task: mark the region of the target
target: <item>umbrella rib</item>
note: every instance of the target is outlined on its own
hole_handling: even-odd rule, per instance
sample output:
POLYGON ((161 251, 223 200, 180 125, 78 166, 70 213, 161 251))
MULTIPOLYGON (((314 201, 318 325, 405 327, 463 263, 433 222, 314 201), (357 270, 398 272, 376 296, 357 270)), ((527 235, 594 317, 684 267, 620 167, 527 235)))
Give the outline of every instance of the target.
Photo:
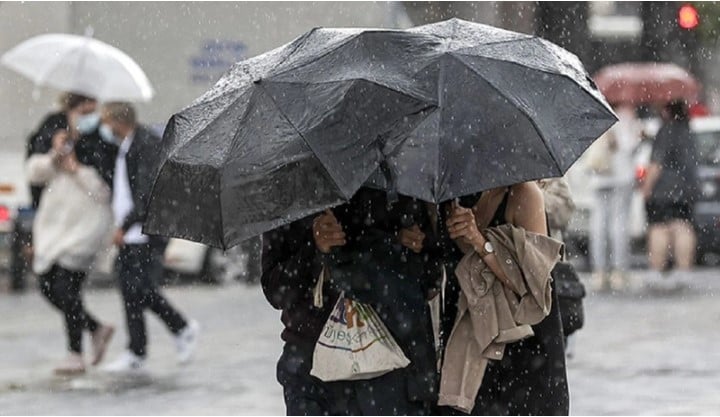
MULTIPOLYGON (((263 92, 272 102, 278 112, 287 122, 304 142, 308 147, 315 155, 317 157, 316 151, 307 139, 292 122, 286 114, 282 110, 278 105, 274 98, 267 91, 261 81, 260 83, 256 84, 261 88, 263 92)), ((334 178, 328 170, 324 163, 319 164, 322 166, 328 177, 338 190, 342 193, 341 188, 337 183, 334 178)), ((345 197, 349 199, 351 197, 345 197)))
MULTIPOLYGON (((559 172, 563 171, 556 157, 548 145, 544 135, 532 117, 512 98, 503 92, 464 60, 461 55, 457 55, 453 54, 463 65, 472 71, 488 84, 493 89, 501 96, 515 105, 522 115, 526 117, 528 121, 532 124, 541 139, 543 144, 559 172)), ((501 60, 499 61, 508 62, 501 60)), ((510 62, 511 64, 515 63, 510 62)))
MULTIPOLYGON (((583 86, 574 79, 566 74, 559 72, 540 68, 533 66, 524 65, 520 63, 510 60, 487 56, 482 55, 482 56, 479 55, 475 57, 495 61, 526 68, 529 68, 536 71, 555 76, 558 76, 566 78, 574 82, 581 88, 592 96, 592 94, 583 86)), ((468 56, 467 54, 461 51, 449 52, 454 56, 455 56, 459 59, 464 56, 468 56)), ((532 36, 534 37, 527 39, 523 39, 523 41, 534 40, 539 40, 541 41, 545 39, 536 36, 532 36)), ((474 69, 473 71, 477 73, 474 69)))
MULTIPOLYGON (((267 77, 278 77, 289 72, 297 70, 309 65, 326 56, 334 52, 344 46, 351 41, 359 37, 363 32, 361 32, 347 38, 334 47, 328 50, 324 53, 320 55, 315 57, 311 60, 300 65, 290 68, 284 70, 270 75, 267 77)), ((288 55, 288 56, 283 62, 288 59, 292 55, 288 55)), ((298 45, 298 49, 299 47, 302 45, 298 45)), ((296 51, 294 49, 293 53, 296 51)))

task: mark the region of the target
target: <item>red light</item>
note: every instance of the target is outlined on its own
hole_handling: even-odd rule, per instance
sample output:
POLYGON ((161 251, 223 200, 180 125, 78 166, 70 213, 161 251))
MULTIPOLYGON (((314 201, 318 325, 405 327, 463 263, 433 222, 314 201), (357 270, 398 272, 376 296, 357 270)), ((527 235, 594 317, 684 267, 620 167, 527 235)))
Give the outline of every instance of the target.
POLYGON ((0 206, 0 222, 5 222, 9 220, 10 220, 10 210, 5 206, 0 206))
POLYGON ((681 7, 678 12, 678 23, 681 28, 689 30, 695 29, 699 24, 699 15, 697 10, 693 5, 687 4, 681 7))

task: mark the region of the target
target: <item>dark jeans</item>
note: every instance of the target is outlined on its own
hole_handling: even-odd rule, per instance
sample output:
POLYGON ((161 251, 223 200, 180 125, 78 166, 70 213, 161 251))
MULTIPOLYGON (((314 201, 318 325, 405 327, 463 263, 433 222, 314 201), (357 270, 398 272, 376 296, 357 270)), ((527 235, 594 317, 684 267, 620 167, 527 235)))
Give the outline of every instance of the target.
POLYGON ((183 317, 164 297, 160 292, 154 279, 154 273, 160 267, 156 255, 149 244, 127 245, 121 248, 118 259, 118 277, 124 302, 129 336, 129 349, 138 356, 145 357, 147 341, 144 310, 149 309, 157 315, 166 325, 173 334, 177 334, 188 324, 183 317))
POLYGON ((86 273, 70 271, 54 264, 51 270, 39 276, 39 283, 42 294, 58 309, 64 313, 68 343, 68 347, 71 352, 82 353, 82 333, 84 329, 94 332, 99 327, 99 323, 84 309, 81 294, 82 285, 86 277, 86 273))

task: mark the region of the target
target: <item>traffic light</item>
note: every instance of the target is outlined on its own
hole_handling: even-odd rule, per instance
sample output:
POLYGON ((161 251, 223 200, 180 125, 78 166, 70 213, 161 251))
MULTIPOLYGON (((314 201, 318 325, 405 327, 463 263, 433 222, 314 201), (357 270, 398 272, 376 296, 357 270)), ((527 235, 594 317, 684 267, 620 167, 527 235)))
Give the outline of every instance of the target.
POLYGON ((689 4, 685 4, 679 8, 677 16, 677 20, 678 24, 682 29, 689 30, 693 30, 697 28, 700 22, 699 19, 699 14, 697 10, 693 5, 689 4))

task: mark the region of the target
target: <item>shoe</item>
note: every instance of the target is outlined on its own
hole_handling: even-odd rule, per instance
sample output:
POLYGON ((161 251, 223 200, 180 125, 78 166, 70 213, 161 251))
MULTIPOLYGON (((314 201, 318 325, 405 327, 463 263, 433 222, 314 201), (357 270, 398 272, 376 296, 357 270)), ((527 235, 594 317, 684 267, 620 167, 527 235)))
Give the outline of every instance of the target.
POLYGON ((93 359, 91 363, 94 366, 98 365, 102 360, 112 338, 115 330, 113 326, 107 325, 102 325, 93 333, 91 338, 93 347, 93 359))
POLYGON ((142 369, 145 365, 145 359, 137 355, 130 351, 126 351, 119 357, 116 360, 105 366, 101 369, 107 372, 120 372, 137 371, 142 369))
POLYGON ((200 329, 199 322, 192 320, 179 332, 175 338, 176 339, 177 359, 179 364, 186 364, 192 360, 195 350, 200 329))
POLYGON ((54 374, 61 376, 70 376, 84 374, 86 370, 84 362, 81 354, 76 353, 72 352, 54 369, 54 374))

